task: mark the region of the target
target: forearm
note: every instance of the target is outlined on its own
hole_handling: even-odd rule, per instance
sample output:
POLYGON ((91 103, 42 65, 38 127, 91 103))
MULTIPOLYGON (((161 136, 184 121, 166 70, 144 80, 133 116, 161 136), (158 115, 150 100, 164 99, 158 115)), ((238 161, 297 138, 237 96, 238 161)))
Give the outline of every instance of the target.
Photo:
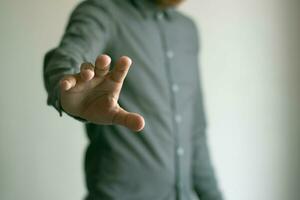
POLYGON ((109 40, 109 38, 112 34, 112 27, 111 23, 113 18, 109 16, 109 12, 105 5, 106 4, 97 4, 92 1, 85 1, 80 4, 77 7, 73 12, 71 16, 64 35, 58 47, 48 52, 45 57, 44 62, 44 81, 46 89, 48 93, 48 104, 53 106, 60 111, 59 100, 60 89, 59 86, 59 82, 64 75, 78 73, 80 65, 84 62, 91 62, 96 59, 97 55, 101 54, 109 40))
POLYGON ((47 53, 44 59, 44 66, 43 68, 44 82, 48 95, 47 104, 50 105, 54 106, 60 113, 61 115, 61 110, 59 101, 60 95, 59 80, 66 74, 70 74, 74 73, 76 65, 77 65, 75 61, 70 57, 57 48, 52 50, 47 53))

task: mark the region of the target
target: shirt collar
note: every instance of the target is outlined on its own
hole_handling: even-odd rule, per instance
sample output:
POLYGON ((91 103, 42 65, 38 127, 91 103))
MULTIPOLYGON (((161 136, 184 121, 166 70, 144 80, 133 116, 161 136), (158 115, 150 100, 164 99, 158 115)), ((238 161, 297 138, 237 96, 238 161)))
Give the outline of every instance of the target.
POLYGON ((144 17, 151 17, 155 16, 160 13, 163 13, 168 19, 172 19, 172 17, 174 17, 175 12, 175 8, 173 7, 163 9, 158 7, 153 1, 149 0, 132 0, 132 1, 137 7, 141 12, 144 17))

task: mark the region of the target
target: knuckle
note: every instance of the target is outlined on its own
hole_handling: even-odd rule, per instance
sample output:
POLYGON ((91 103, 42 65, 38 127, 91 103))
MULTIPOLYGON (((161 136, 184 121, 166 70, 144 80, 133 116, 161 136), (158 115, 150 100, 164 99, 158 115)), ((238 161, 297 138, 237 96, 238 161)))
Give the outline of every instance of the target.
POLYGON ((90 63, 83 63, 81 66, 81 70, 93 70, 94 68, 92 64, 90 63))
POLYGON ((115 75, 111 76, 111 79, 116 83, 122 83, 123 81, 122 77, 118 75, 115 75))
POLYGON ((70 75, 66 75, 62 77, 61 82, 73 80, 71 79, 74 78, 70 75))

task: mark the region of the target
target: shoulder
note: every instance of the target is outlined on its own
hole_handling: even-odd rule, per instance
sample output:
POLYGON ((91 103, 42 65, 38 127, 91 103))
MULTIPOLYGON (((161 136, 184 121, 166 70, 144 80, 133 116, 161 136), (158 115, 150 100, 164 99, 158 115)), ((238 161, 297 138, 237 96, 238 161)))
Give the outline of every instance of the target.
POLYGON ((185 32, 190 38, 191 39, 197 43, 199 43, 199 37, 200 33, 199 28, 193 18, 187 15, 179 10, 174 9, 173 11, 172 9, 172 16, 175 22, 175 24, 176 22, 179 28, 180 26, 181 31, 185 32))
POLYGON ((85 1, 81 1, 77 6, 77 9, 87 9, 91 10, 100 9, 108 10, 112 7, 113 3, 114 0, 83 0, 85 1))
POLYGON ((84 0, 77 4, 71 15, 71 20, 72 20, 76 19, 80 21, 84 18, 92 19, 91 20, 98 23, 101 22, 112 22, 114 18, 114 16, 116 4, 118 0, 84 0))
POLYGON ((118 7, 123 6, 128 4, 128 1, 120 0, 86 0, 81 3, 81 4, 85 4, 97 7, 98 8, 104 8, 108 10, 114 9, 118 7))
POLYGON ((77 5, 77 9, 76 7, 75 11, 78 10, 82 11, 88 14, 94 15, 99 17, 105 15, 109 17, 110 19, 114 19, 118 17, 118 14, 123 12, 128 8, 130 4, 128 0, 85 0, 83 1, 77 5))
POLYGON ((198 28, 193 18, 189 16, 181 11, 179 10, 175 9, 172 11, 172 15, 173 15, 175 20, 182 24, 186 27, 193 31, 198 32, 198 28))

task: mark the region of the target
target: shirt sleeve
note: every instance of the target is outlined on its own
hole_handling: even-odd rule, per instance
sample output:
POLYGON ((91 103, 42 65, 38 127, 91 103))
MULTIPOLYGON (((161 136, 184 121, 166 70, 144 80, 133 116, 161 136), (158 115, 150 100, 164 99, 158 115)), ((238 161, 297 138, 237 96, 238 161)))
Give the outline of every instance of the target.
POLYGON ((94 63, 96 57, 105 51, 114 33, 113 20, 105 1, 88 0, 79 4, 74 10, 71 15, 64 34, 58 47, 50 51, 45 55, 43 72, 44 82, 48 95, 47 104, 55 107, 59 112, 61 116, 62 110, 60 104, 60 94, 59 81, 64 75, 78 73, 80 68, 81 63, 86 62, 94 63))
MULTIPOLYGON (((210 158, 206 132, 207 124, 207 120, 203 100, 202 90, 201 83, 199 83, 197 89, 194 104, 195 109, 194 118, 194 126, 195 131, 193 137, 193 163, 192 167, 193 175, 193 180, 194 188, 198 196, 202 200, 222 200, 223 198, 218 186, 217 180, 215 175, 213 166, 210 158)), ((196 31, 196 35, 198 47, 198 53, 199 51, 199 43, 198 32, 195 26, 196 31)), ((198 72, 198 81, 200 76, 198 72)))

